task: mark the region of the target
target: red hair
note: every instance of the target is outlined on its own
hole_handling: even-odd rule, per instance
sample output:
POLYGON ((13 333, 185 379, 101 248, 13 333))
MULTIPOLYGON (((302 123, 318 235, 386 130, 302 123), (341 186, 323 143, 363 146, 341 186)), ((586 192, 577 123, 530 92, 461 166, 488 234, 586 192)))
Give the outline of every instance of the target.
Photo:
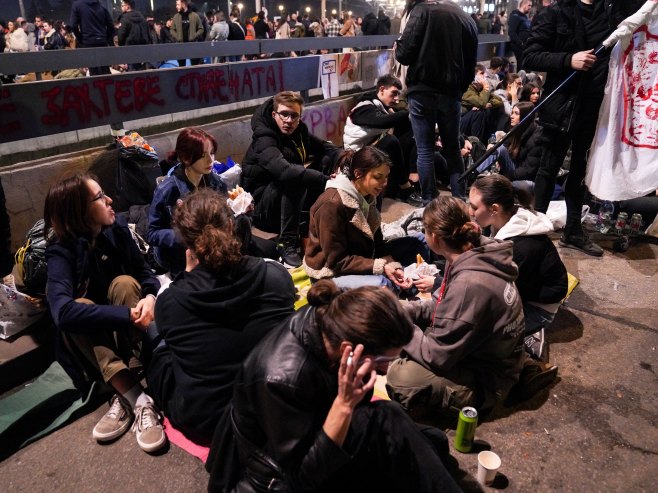
POLYGON ((182 163, 183 167, 187 167, 201 158, 205 151, 205 147, 207 142, 211 143, 213 155, 217 150, 217 142, 214 137, 207 132, 199 128, 189 127, 181 131, 177 138, 175 150, 169 156, 169 160, 178 160, 182 163))

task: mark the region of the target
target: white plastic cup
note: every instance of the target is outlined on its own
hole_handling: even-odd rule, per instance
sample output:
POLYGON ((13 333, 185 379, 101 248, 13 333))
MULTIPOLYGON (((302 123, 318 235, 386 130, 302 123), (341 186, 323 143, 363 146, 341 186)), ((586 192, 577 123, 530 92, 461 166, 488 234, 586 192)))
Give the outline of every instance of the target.
POLYGON ((491 485, 495 478, 497 472, 501 465, 501 459, 497 454, 491 451, 483 451, 478 454, 478 464, 477 481, 483 485, 491 485))

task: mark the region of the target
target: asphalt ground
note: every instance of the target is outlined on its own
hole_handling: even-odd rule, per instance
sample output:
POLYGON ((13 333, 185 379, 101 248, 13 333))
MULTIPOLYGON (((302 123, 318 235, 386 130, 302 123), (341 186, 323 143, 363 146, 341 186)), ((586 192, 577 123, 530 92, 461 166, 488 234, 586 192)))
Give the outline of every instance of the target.
MULTIPOLYGON (((478 450, 489 447, 502 458, 502 466, 492 487, 480 488, 474 480, 477 469, 477 452, 465 454, 452 450, 461 468, 459 482, 465 491, 548 492, 658 492, 658 352, 658 244, 634 241, 626 253, 613 253, 611 239, 601 239, 600 244, 606 249, 603 258, 593 258, 574 250, 558 248, 568 271, 580 280, 580 284, 560 310, 548 333, 551 361, 559 366, 559 381, 529 401, 512 408, 499 408, 491 420, 480 424, 477 430, 478 450)), ((17 452, 0 463, 0 492, 115 492, 119 491, 166 492, 205 492, 208 477, 201 461, 172 445, 158 455, 149 455, 139 450, 133 435, 128 433, 113 443, 101 446, 92 439, 91 429, 108 408, 103 404, 92 413, 17 452)), ((389 220, 407 209, 389 202, 383 217, 389 220)))

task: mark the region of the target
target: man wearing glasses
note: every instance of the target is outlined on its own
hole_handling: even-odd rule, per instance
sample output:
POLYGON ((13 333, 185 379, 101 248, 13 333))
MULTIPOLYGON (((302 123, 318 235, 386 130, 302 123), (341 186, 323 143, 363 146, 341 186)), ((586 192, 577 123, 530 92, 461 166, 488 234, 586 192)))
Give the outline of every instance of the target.
POLYGON ((323 190, 332 166, 333 159, 339 150, 335 145, 311 135, 305 123, 301 121, 303 100, 299 94, 291 91, 284 91, 277 94, 258 108, 252 117, 251 124, 253 132, 252 142, 245 156, 241 180, 244 187, 255 199, 254 225, 265 231, 279 234, 278 250, 286 267, 299 267, 302 263, 300 247, 300 217, 305 204, 310 207, 323 190))

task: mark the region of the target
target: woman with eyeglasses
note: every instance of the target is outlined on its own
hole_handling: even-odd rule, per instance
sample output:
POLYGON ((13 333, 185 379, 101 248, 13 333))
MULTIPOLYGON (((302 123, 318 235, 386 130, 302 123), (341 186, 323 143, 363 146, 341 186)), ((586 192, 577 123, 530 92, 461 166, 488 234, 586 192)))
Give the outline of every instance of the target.
POLYGON ((406 237, 385 242, 382 235, 380 214, 376 206, 376 200, 386 187, 392 164, 387 154, 373 146, 366 146, 355 152, 351 150, 343 151, 338 161, 335 176, 327 182, 325 191, 312 206, 308 238, 303 261, 304 269, 312 280, 332 278, 340 288, 352 288, 366 285, 383 286, 397 290, 410 288, 412 283, 404 277, 403 266, 415 262, 417 253, 427 260, 429 253, 427 247, 420 238, 406 237))
POLYGON ((99 442, 115 441, 133 425, 139 447, 148 452, 157 451, 165 445, 166 437, 160 423, 161 417, 152 400, 144 391, 137 376, 131 369, 141 351, 140 342, 153 319, 155 300, 160 284, 146 264, 133 239, 125 220, 113 211, 111 198, 105 195, 95 177, 89 174, 78 174, 56 182, 48 191, 44 209, 45 231, 52 231, 46 251, 47 269, 47 299, 58 337, 58 359, 65 367, 79 388, 88 388, 87 378, 101 378, 116 391, 110 402, 110 408, 94 428, 93 437, 99 442))
POLYGON ((450 461, 446 435, 438 429, 416 426, 397 404, 387 401, 371 402, 377 372, 383 372, 412 336, 413 326, 395 296, 387 290, 371 287, 340 291, 332 281, 324 280, 315 284, 308 293, 309 306, 298 311, 272 332, 250 353, 235 381, 233 399, 217 427, 206 466, 210 473, 209 492, 237 491, 392 492, 455 492, 460 490, 446 469, 443 460, 450 461))
POLYGON ((426 240, 431 250, 447 259, 445 274, 441 286, 430 300, 408 302, 405 306, 416 326, 412 340, 404 348, 403 357, 392 363, 387 373, 387 390, 390 397, 399 402, 420 422, 434 422, 442 417, 453 418, 463 406, 474 406, 483 414, 505 399, 518 380, 524 363, 523 339, 524 321, 521 298, 514 283, 518 275, 518 269, 513 260, 512 242, 495 240, 482 236, 480 226, 471 220, 465 202, 451 197, 438 197, 425 208, 423 216, 426 240))

